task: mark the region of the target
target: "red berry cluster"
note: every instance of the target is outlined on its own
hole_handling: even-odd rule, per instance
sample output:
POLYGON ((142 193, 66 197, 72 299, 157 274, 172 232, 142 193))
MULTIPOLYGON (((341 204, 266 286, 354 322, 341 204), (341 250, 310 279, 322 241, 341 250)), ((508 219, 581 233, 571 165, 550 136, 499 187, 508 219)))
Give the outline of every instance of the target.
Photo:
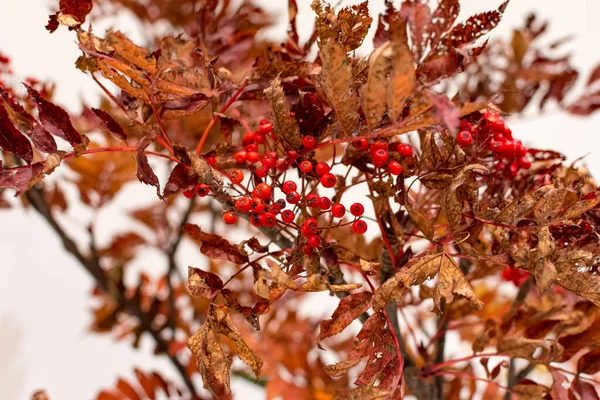
POLYGON ((478 121, 474 120, 461 120, 460 125, 460 130, 457 135, 456 143, 467 150, 481 155, 487 153, 493 156, 496 170, 510 177, 516 176, 521 169, 529 169, 531 166, 531 162, 527 156, 528 150, 522 144, 520 140, 513 138, 512 132, 498 114, 492 111, 486 111, 478 121))
MULTIPOLYGON (((223 221, 228 224, 236 224, 239 215, 244 215, 254 227, 272 228, 277 225, 298 231, 303 244, 302 249, 306 254, 324 246, 322 235, 324 231, 344 225, 351 225, 355 234, 364 234, 367 230, 367 223, 361 218, 364 212, 364 206, 358 203, 352 204, 349 209, 354 218, 352 222, 326 223, 319 222, 337 218, 344 218, 347 209, 340 203, 332 204, 331 197, 317 195, 318 186, 325 188, 334 188, 339 180, 331 171, 331 166, 324 162, 313 162, 311 153, 316 145, 316 139, 312 136, 304 136, 302 140, 302 149, 298 151, 291 150, 283 151, 272 131, 271 123, 267 120, 261 120, 257 131, 246 133, 241 139, 243 148, 233 153, 233 159, 238 168, 231 168, 221 172, 228 178, 230 185, 227 196, 231 198, 232 207, 223 214, 223 221), (285 179, 286 173, 291 169, 297 169, 300 180, 285 179), (280 191, 283 198, 275 199, 280 191)), ((384 157, 383 167, 388 157, 388 142, 376 141, 370 146, 373 159, 384 157), (378 154, 379 149, 386 154, 378 154)), ((212 193, 207 185, 201 184, 182 193, 189 198, 195 195, 203 197, 212 193)), ((388 162, 388 172, 397 175, 402 172, 402 166, 396 161, 388 162)), ((406 156, 412 155, 412 149, 408 146, 395 150, 406 156)), ((213 156, 204 157, 209 164, 216 168, 216 161, 213 156)), ((223 194, 213 193, 214 197, 223 194)))
POLYGON ((412 157, 413 153, 412 147, 410 145, 399 143, 389 143, 383 140, 376 140, 371 143, 365 138, 357 138, 352 143, 357 150, 364 151, 369 150, 373 166, 379 168, 383 168, 387 166, 387 171, 393 175, 399 175, 402 173, 403 169, 400 163, 394 159, 390 160, 390 153, 396 153, 401 157, 407 158, 412 157))

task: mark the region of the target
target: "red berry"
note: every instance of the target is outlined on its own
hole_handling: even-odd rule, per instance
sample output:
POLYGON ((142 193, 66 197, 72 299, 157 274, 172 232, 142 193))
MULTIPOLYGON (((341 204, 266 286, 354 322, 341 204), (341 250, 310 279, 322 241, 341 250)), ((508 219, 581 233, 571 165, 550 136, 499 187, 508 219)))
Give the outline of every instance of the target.
POLYGON ((337 180, 336 176, 330 173, 325 173, 327 174, 322 175, 320 179, 320 183, 326 188, 331 188, 335 186, 337 182, 337 180))
POLYGON ((239 151, 235 153, 234 157, 237 163, 241 163, 240 164, 245 162, 247 158, 247 154, 246 151, 239 151))
POLYGON ((229 173, 229 179, 230 179, 232 183, 237 184, 241 183, 243 181, 244 177, 244 176, 243 172, 237 169, 234 170, 229 173))
POLYGON ((268 184, 264 183, 259 183, 256 187, 254 191, 258 197, 259 197, 264 200, 269 200, 271 197, 271 188, 268 184))
POLYGON ((216 163, 216 161, 215 157, 211 156, 207 156, 206 155, 205 160, 210 166, 214 167, 216 163))
POLYGON ((265 203, 262 199, 257 197, 253 197, 251 201, 251 206, 250 208, 253 213, 255 213, 259 214, 263 212, 265 208, 265 203))
POLYGON ((269 228, 274 226, 276 222, 276 218, 273 212, 266 212, 260 216, 260 221, 262 226, 269 228))
POLYGON ((242 140, 242 145, 245 146, 254 143, 254 137, 253 133, 249 132, 245 134, 242 140))
POLYGON ((235 208, 239 211, 243 213, 248 213, 250 210, 252 206, 252 200, 248 197, 244 196, 239 198, 235 201, 235 208))
POLYGON ((319 197, 317 194, 313 193, 309 194, 305 197, 305 199, 306 205, 312 208, 318 208, 319 206, 319 197))
POLYGON ((516 140, 518 141, 515 141, 516 145, 515 156, 518 157, 522 157, 526 155, 527 153, 527 149, 524 147, 523 146, 520 140, 516 140))
POLYGON ((313 167, 311 162, 307 160, 303 160, 305 161, 300 162, 299 167, 302 172, 307 173, 311 172, 312 168, 313 167))
POLYGON ((282 158, 277 161, 276 167, 278 171, 283 172, 287 171, 288 170, 290 166, 287 160, 286 160, 282 158))
POLYGON ((344 205, 339 203, 337 203, 332 206, 331 213, 334 217, 338 218, 342 218, 345 214, 346 210, 344 205))
POLYGON ((189 199, 191 199, 194 195, 195 194, 194 190, 186 190, 182 192, 185 197, 189 199))
POLYGON ((250 217, 250 221, 253 226, 260 227, 261 225, 261 219, 259 214, 252 214, 250 217))
POLYGON ((271 122, 267 119, 262 119, 259 124, 259 132, 265 134, 269 133, 273 130, 271 122))
POLYGON ((387 161, 389 157, 389 155, 387 151, 382 149, 379 149, 372 154, 372 161, 374 166, 380 167, 384 165, 387 161))
POLYGON ((350 206, 350 211, 352 214, 353 215, 359 217, 363 215, 364 213, 364 207, 362 204, 358 203, 355 203, 350 206))
POLYGON ((367 225, 364 221, 359 219, 352 224, 352 228, 355 234, 364 234, 367 230, 367 225))
POLYGON ((303 253, 307 255, 311 255, 313 254, 313 250, 311 246, 308 244, 304 244, 301 249, 303 253))
POLYGON ((309 237, 316 234, 318 230, 318 223, 316 219, 314 218, 308 218, 302 225, 301 230, 303 235, 307 237, 309 237))
POLYGON ((280 211, 284 209, 286 205, 286 203, 284 199, 278 199, 277 201, 273 203, 273 207, 276 211, 280 211))
POLYGON ((286 197, 286 201, 291 204, 297 204, 300 200, 300 195, 298 192, 294 191, 287 193, 286 197))
POLYGON ((246 145, 244 148, 245 151, 248 152, 257 152, 258 150, 258 146, 256 144, 252 143, 253 144, 246 145))
POLYGON ((250 163, 255 163, 259 161, 260 161, 261 157, 259 153, 254 151, 255 152, 248 152, 247 155, 247 161, 252 162, 250 163))
POLYGON ((265 156, 269 158, 277 159, 278 157, 277 153, 272 151, 265 154, 265 156))
POLYGON ((281 214, 282 221, 286 223, 290 223, 294 221, 295 215, 292 210, 283 210, 281 214))
POLYGON ((385 150, 387 151, 389 146, 388 143, 382 140, 377 140, 371 144, 369 150, 373 153, 378 150, 385 150))
POLYGON ((295 160, 300 156, 298 152, 294 150, 289 150, 288 153, 288 158, 291 160, 295 160))
POLYGON ((519 168, 516 162, 513 162, 509 164, 509 173, 511 177, 515 177, 518 173, 519 168))
POLYGON ((504 146, 503 151, 504 153, 511 156, 514 155, 517 149, 517 145, 513 141, 509 140, 505 142, 504 141, 504 146))
POLYGON ((471 133, 467 131, 460 131, 457 136, 457 143, 459 146, 464 147, 471 145, 473 140, 471 133))
POLYGON ((315 138, 313 136, 307 135, 302 138, 302 144, 304 148, 309 149, 313 148, 315 146, 316 142, 315 138))
POLYGON ((318 248, 321 244, 321 237, 317 235, 313 235, 308 238, 308 243, 310 247, 314 248, 318 248))
POLYGON ((401 156, 406 157, 411 157, 413 153, 413 150, 411 146, 406 144, 400 144, 398 147, 398 151, 401 156))
POLYGON ((369 147, 369 143, 367 139, 365 138, 357 138, 359 139, 355 139, 352 143, 355 148, 359 150, 365 150, 369 147))
POLYGON ((491 142, 490 143, 490 148, 493 152, 498 153, 504 152, 504 143, 500 141, 495 140, 491 142))
POLYGON ((224 212, 223 219, 226 224, 235 224, 237 220, 237 217, 235 213, 231 211, 229 211, 225 213, 224 212))
POLYGON ((295 182, 291 181, 285 181, 282 185, 282 191, 286 194, 293 192, 297 190, 297 185, 295 182))
POLYGON ((319 176, 321 176, 329 172, 330 170, 330 166, 324 162, 318 162, 315 167, 315 170, 319 176))
POLYGON ((401 165, 401 164, 396 161, 393 160, 388 163, 388 169, 392 175, 399 175, 402 173, 403 169, 401 165))
POLYGON ((205 184, 200 184, 195 187, 196 194, 200 197, 204 197, 208 195, 210 191, 210 188, 205 184))
POLYGON ((529 169, 531 166, 531 161, 525 156, 517 160, 517 162, 518 166, 523 169, 529 169))
POLYGON ((266 136, 264 133, 258 132, 254 132, 253 135, 254 142, 258 144, 262 144, 266 142, 266 136))
POLYGON ((473 128, 472 124, 466 121, 462 120, 461 119, 459 127, 461 131, 463 131, 472 132, 473 128))
POLYGON ((324 196, 319 199, 319 208, 323 210, 327 210, 331 207, 332 203, 330 199, 327 197, 324 196))
POLYGON ((269 171, 269 170, 265 165, 261 165, 256 168, 255 173, 259 178, 263 178, 267 176, 269 171))
POLYGON ((264 155, 262 159, 262 165, 269 169, 274 168, 276 165, 277 161, 276 157, 270 157, 268 153, 267 155, 264 155))

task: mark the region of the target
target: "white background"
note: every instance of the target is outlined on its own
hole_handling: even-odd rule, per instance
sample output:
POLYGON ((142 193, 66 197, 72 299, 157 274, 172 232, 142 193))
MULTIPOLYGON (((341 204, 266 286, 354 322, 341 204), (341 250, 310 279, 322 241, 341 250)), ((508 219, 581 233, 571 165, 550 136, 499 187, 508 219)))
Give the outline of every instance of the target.
MULTIPOLYGON (((91 399, 99 388, 112 386, 118 375, 132 377, 132 365, 147 369, 157 368, 174 377, 170 364, 151 355, 149 343, 144 343, 141 350, 135 352, 127 343, 116 343, 107 336, 92 336, 85 331, 90 321, 88 310, 91 280, 77 263, 63 251, 57 239, 43 221, 33 213, 15 209, 0 212, 0 399, 27 399, 36 388, 46 388, 54 400, 91 399)), ((52 79, 57 82, 56 101, 71 110, 78 112, 82 98, 93 104, 96 88, 88 77, 76 70, 73 64, 79 53, 74 42, 74 34, 61 27, 55 34, 51 35, 44 29, 49 11, 59 1, 32 0, 8 1, 0 1, 0 51, 12 57, 15 71, 21 75, 52 79)), ((598 50, 600 2, 596 0, 513 0, 506 12, 504 20, 493 36, 508 35, 512 27, 519 25, 530 10, 551 21, 550 38, 555 39, 567 34, 574 34, 574 40, 566 48, 573 53, 573 63, 582 71, 589 71, 600 59, 598 50)), ((600 114, 591 118, 574 118, 559 112, 511 122, 514 133, 526 143, 561 150, 572 159, 587 154, 586 160, 593 173, 600 174, 600 158, 596 157, 600 114)), ((127 14, 121 13, 109 23, 95 24, 95 29, 99 34, 112 23, 135 40, 144 41, 143 31, 127 14)), ((285 32, 287 2, 282 0, 262 1, 282 21, 271 34, 282 36, 285 32)), ((473 13, 496 8, 501 0, 463 0, 462 18, 473 13)), ((106 238, 116 229, 124 229, 118 219, 118 208, 106 211, 101 234, 106 238)), ((300 8, 299 25, 302 34, 308 34, 312 18, 309 8, 310 0, 298 0, 300 8)), ((263 398, 263 394, 251 385, 235 382, 240 399, 263 398)), ((198 253, 184 246, 182 256, 189 263, 200 263, 198 253)), ((374 0, 370 6, 374 14, 383 8, 383 0, 374 0)), ((137 197, 145 194, 147 189, 139 185, 129 189, 137 197)), ((148 257, 147 268, 162 268, 163 262, 152 264, 152 257, 148 257)), ((365 47, 371 46, 368 38, 365 47)))

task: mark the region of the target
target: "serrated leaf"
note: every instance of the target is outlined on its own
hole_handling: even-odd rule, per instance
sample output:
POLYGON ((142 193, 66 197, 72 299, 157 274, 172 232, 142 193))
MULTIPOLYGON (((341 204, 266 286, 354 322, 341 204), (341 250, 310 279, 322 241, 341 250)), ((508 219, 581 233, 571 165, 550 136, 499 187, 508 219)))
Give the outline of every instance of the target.
POLYGON ((387 84, 387 76, 389 73, 392 65, 391 61, 392 49, 390 42, 384 44, 373 52, 369 58, 369 70, 365 93, 365 113, 370 129, 373 130, 380 126, 381 121, 387 110, 387 100, 386 96, 387 84))
POLYGON ((354 89, 352 74, 352 68, 345 52, 341 45, 335 39, 330 39, 321 46, 319 54, 323 68, 321 78, 321 84, 331 104, 335 111, 337 119, 346 137, 354 136, 360 127, 360 120, 357 112, 359 103, 357 95, 354 89))
POLYGON ((433 223, 433 219, 427 217, 422 213, 410 206, 407 201, 405 207, 408 213, 412 220, 419 229, 425 236, 429 241, 433 240, 434 232, 433 223))
POLYGON ((337 15, 337 24, 340 32, 339 39, 346 52, 352 51, 358 48, 362 43, 368 32, 372 22, 372 18, 369 16, 368 9, 368 1, 361 2, 362 3, 342 8, 337 15))
POLYGON ((111 115, 104 111, 96 108, 91 108, 91 110, 96 117, 98 122, 100 123, 103 128, 110 132, 114 134, 124 141, 127 140, 127 135, 125 131, 114 119, 111 115))
POLYGON ((422 58, 424 50, 428 40, 429 36, 428 30, 430 25, 431 17, 431 11, 428 5, 419 1, 409 0, 402 3, 400 11, 402 16, 406 19, 410 28, 412 48, 413 48, 414 59, 418 62, 422 58))
POLYGON ((33 159, 33 151, 29 140, 17 130, 10 119, 6 109, 0 103, 0 149, 12 153, 26 161, 29 165, 33 159))
POLYGON ((136 147, 137 176, 141 183, 156 187, 157 195, 161 199, 160 186, 158 178, 149 164, 148 159, 145 153, 146 148, 152 143, 155 137, 152 133, 143 137, 138 143, 136 147))
POLYGON ((360 292, 345 297, 341 299, 338 306, 332 315, 331 319, 321 321, 320 326, 320 331, 317 340, 317 345, 324 339, 337 334, 341 332, 363 313, 371 307, 372 292, 360 292))
MULTIPOLYGON (((390 120, 395 123, 402 114, 407 100, 411 95, 415 86, 415 69, 412 56, 407 41, 406 32, 402 30, 402 26, 392 26, 392 39, 391 43, 392 51, 392 70, 390 78, 390 82, 387 91, 387 96, 390 120)), ((395 23, 399 25, 399 21, 395 23)))
POLYGON ((200 247, 200 251, 209 258, 225 260, 238 264, 243 264, 249 261, 248 255, 240 250, 238 247, 233 245, 225 239, 218 235, 204 232, 197 225, 191 224, 186 224, 184 229, 191 239, 193 239, 200 247))
POLYGON ((263 92, 270 101, 273 126, 276 133, 288 143, 291 148, 296 149, 300 149, 302 145, 302 137, 300 133, 298 124, 296 120, 292 115, 288 107, 281 83, 279 76, 272 82, 270 87, 263 92))
POLYGON ((501 19, 502 15, 508 4, 508 0, 500 5, 497 11, 491 11, 475 15, 469 18, 463 23, 456 26, 447 33, 443 38, 441 42, 445 48, 457 48, 471 43, 478 38, 486 34, 498 25, 501 19))
POLYGON ((451 28, 459 14, 460 10, 460 4, 458 0, 441 0, 432 15, 431 20, 431 24, 429 28, 430 40, 430 46, 433 51, 436 50, 443 34, 449 29, 451 28))

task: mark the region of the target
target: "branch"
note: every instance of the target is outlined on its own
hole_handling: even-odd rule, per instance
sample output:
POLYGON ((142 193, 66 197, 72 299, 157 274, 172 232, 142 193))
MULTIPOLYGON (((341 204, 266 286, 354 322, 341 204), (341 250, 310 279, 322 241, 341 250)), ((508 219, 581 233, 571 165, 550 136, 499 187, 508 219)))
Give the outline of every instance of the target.
MULTIPOLYGON (((60 238, 66 250, 77 259, 82 266, 91 274, 98 286, 105 293, 109 294, 109 283, 99 263, 98 258, 93 256, 89 259, 81 253, 74 241, 65 232, 52 215, 50 207, 45 198, 42 189, 34 187, 26 193, 26 197, 32 206, 46 221, 60 238)), ((138 303, 134 302, 127 298, 122 291, 117 291, 117 302, 119 303, 121 311, 125 312, 138 319, 142 330, 148 332, 153 338, 156 343, 157 350, 167 355, 173 365, 181 376, 191 395, 195 398, 197 394, 196 388, 188 375, 185 367, 175 355, 168 355, 168 343, 161 337, 160 332, 153 327, 152 322, 152 317, 145 312, 138 303)))

